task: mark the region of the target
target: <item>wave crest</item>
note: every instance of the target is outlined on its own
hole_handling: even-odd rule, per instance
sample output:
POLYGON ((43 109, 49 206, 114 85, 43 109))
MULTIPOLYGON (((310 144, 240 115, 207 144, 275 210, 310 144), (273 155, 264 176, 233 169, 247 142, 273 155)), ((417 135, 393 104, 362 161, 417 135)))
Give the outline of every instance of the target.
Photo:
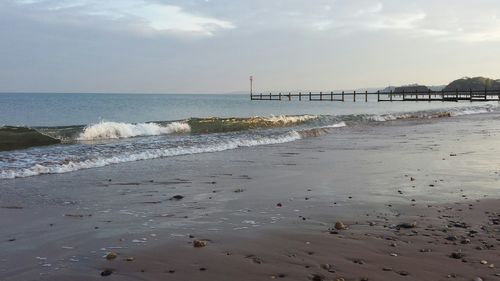
POLYGON ((191 130, 189 124, 181 122, 175 122, 169 123, 164 126, 154 123, 141 123, 133 124, 129 123, 111 122, 102 121, 102 122, 85 127, 82 133, 78 136, 77 140, 84 141, 111 139, 127 138, 141 136, 149 136, 178 133, 189 133, 191 130))
POLYGON ((312 120, 318 119, 319 117, 320 116, 312 115, 300 115, 294 116, 280 115, 278 116, 272 115, 268 117, 254 117, 257 118, 261 118, 263 121, 268 122, 286 125, 306 122, 312 120))
POLYGON ((263 136, 243 137, 211 144, 205 144, 193 146, 181 146, 162 149, 154 149, 133 153, 125 153, 120 155, 116 155, 108 157, 104 156, 78 161, 64 161, 54 164, 36 164, 28 168, 16 169, 0 170, 0 179, 10 179, 34 176, 44 174, 65 173, 85 169, 108 166, 109 165, 127 162, 144 160, 185 155, 217 152, 236 149, 240 147, 249 147, 265 145, 278 144, 296 141, 302 138, 298 131, 292 131, 276 136, 263 136))

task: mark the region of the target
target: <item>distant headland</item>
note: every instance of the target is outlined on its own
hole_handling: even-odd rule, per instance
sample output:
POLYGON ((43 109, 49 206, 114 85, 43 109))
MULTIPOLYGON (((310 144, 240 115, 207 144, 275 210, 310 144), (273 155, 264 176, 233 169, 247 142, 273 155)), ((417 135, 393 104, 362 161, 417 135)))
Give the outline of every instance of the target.
POLYGON ((416 91, 421 92, 425 92, 430 90, 434 91, 438 91, 442 90, 446 91, 463 90, 471 90, 475 91, 480 90, 500 90, 500 79, 494 79, 483 77, 464 77, 459 79, 458 79, 451 82, 447 85, 437 86, 428 86, 417 84, 413 84, 395 87, 396 86, 389 86, 382 90, 382 92, 388 92, 392 91, 399 92, 405 91, 406 92, 412 92, 416 91))

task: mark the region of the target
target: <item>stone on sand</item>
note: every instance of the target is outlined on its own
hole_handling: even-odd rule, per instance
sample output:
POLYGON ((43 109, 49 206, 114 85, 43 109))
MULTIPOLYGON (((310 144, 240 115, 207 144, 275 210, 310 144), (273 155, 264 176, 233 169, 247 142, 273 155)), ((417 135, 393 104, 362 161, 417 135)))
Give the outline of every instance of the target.
POLYGON ((110 252, 106 254, 105 258, 108 260, 113 260, 117 258, 118 254, 115 252, 110 252))
POLYGON ((339 221, 337 222, 336 222, 334 227, 335 227, 336 230, 345 230, 347 228, 345 224, 340 221, 339 221))
POLYGON ((197 248, 205 247, 207 244, 207 242, 202 240, 195 240, 193 241, 193 245, 196 249, 197 248))

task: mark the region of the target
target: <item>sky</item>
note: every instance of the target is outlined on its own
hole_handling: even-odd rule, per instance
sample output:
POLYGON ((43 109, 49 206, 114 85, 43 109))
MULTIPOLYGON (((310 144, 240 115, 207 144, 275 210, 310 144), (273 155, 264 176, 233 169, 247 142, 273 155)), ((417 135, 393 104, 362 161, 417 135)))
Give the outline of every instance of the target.
POLYGON ((254 75, 254 87, 256 91, 279 90, 331 90, 411 84, 442 85, 465 76, 483 76, 500 79, 500 0, 254 0, 250 1, 234 0, 0 0, 0 92, 205 93, 222 93, 248 90, 249 75, 254 75))

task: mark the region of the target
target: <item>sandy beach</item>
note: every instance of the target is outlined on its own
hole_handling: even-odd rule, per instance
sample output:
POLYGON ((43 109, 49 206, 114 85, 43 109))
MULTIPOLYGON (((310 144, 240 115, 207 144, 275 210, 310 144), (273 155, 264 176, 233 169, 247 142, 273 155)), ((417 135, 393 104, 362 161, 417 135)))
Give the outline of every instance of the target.
POLYGON ((500 280, 500 223, 499 152, 500 113, 480 114, 447 118, 396 120, 368 126, 363 125, 341 128, 331 132, 285 144, 250 147, 220 152, 125 163, 69 173, 46 175, 1 181, 0 210, 0 280, 273 280, 500 280))

